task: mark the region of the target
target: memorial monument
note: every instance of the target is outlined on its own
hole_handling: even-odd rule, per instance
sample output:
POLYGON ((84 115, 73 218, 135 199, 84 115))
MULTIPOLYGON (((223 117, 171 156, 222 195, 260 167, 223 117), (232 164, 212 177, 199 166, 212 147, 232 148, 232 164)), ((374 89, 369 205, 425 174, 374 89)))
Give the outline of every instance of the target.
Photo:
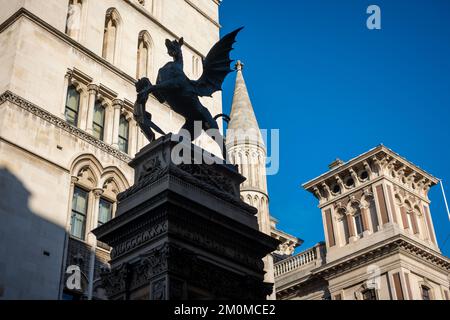
POLYGON ((226 155, 223 138, 217 134, 218 125, 207 109, 201 105, 198 96, 208 96, 221 89, 222 83, 230 69, 230 53, 240 28, 222 38, 211 50, 203 62, 203 74, 198 81, 189 80, 183 72, 183 61, 181 49, 183 39, 173 41, 165 40, 168 53, 174 60, 163 67, 154 86, 145 77, 136 83, 138 94, 134 114, 141 128, 151 143, 141 150, 129 164, 135 171, 135 184, 119 196, 116 218, 94 230, 97 239, 112 247, 110 269, 105 271, 102 276, 103 285, 109 299, 143 300, 196 299, 264 299, 273 291, 273 284, 264 282, 264 270, 263 257, 277 249, 278 241, 258 230, 257 209, 246 204, 240 198, 239 186, 246 179, 238 173, 236 167, 192 144, 199 132, 195 130, 195 122, 199 121, 202 129, 219 143, 226 155), (153 94, 159 101, 168 103, 172 109, 185 117, 186 122, 179 134, 165 134, 152 121, 151 114, 145 111, 145 105, 149 94, 153 94), (157 141, 153 130, 163 135, 157 141), (188 133, 191 139, 185 139, 188 133))

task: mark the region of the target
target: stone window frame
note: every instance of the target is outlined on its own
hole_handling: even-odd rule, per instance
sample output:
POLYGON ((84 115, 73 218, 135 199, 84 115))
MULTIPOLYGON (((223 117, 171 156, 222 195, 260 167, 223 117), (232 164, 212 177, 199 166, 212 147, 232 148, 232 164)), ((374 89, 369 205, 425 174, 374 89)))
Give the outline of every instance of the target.
POLYGON ((127 118, 127 114, 122 113, 120 116, 119 125, 119 134, 118 136, 119 142, 118 146, 119 150, 123 152, 128 154, 130 149, 130 143, 131 125, 131 121, 127 118), (120 131, 120 127, 123 119, 127 124, 127 133, 126 137, 122 136, 120 131), (126 142, 126 146, 125 150, 121 150, 121 141, 125 141, 126 142))
POLYGON ((407 192, 404 196, 398 190, 394 193, 395 205, 396 210, 400 210, 400 214, 401 220, 399 223, 404 231, 413 236, 415 236, 423 241, 425 241, 433 244, 431 237, 429 233, 429 227, 425 217, 425 213, 423 211, 423 202, 412 195, 409 197, 407 192), (404 209, 408 223, 408 228, 405 229, 401 209, 402 207, 406 208, 404 209), (412 223, 413 223, 412 219, 415 219, 415 226, 417 232, 414 232, 412 223))
POLYGON ((68 91, 69 86, 73 84, 75 85, 80 94, 80 103, 78 121, 77 127, 92 136, 93 111, 94 103, 100 99, 105 109, 105 123, 104 128, 105 138, 101 141, 115 148, 126 155, 133 156, 142 146, 137 144, 143 140, 133 115, 133 107, 134 103, 125 99, 117 99, 118 93, 101 84, 95 84, 93 78, 84 73, 76 68, 68 69, 64 77, 63 93, 61 100, 61 107, 60 116, 65 122, 65 110, 68 91), (125 115, 129 124, 129 131, 128 142, 129 140, 128 152, 125 153, 119 150, 118 143, 118 128, 121 114, 125 115))
POLYGON ((421 299, 423 300, 423 292, 422 290, 424 287, 428 289, 429 296, 429 300, 434 300, 436 299, 435 292, 434 293, 435 288, 434 287, 426 277, 422 277, 424 278, 422 280, 418 282, 418 286, 420 294, 421 299))
POLYGON ((112 8, 108 8, 105 14, 104 25, 103 41, 101 57, 110 63, 119 67, 120 63, 121 52, 122 36, 123 20, 119 12, 115 7, 110 7, 112 8), (114 42, 109 44, 107 39, 109 35, 107 29, 110 21, 115 29, 114 42))
POLYGON ((80 127, 80 123, 81 119, 80 115, 82 99, 83 99, 83 89, 76 81, 72 81, 74 82, 68 84, 66 93, 66 97, 64 107, 64 120, 68 123, 76 127, 80 127), (78 96, 78 104, 76 110, 73 109, 69 107, 67 101, 68 103, 69 94, 72 88, 77 92, 78 96), (68 109, 72 111, 76 114, 75 119, 75 123, 70 123, 67 117, 67 111, 68 109))
POLYGON ((66 73, 64 76, 63 94, 62 96, 61 111, 62 119, 66 120, 65 114, 66 108, 66 103, 69 87, 73 85, 80 94, 79 108, 78 113, 77 128, 84 130, 86 130, 86 117, 88 106, 88 98, 89 100, 88 88, 89 84, 94 80, 90 77, 76 68, 71 69, 67 69, 66 73))
POLYGON ((93 120, 91 124, 90 124, 92 131, 92 135, 98 139, 98 140, 106 142, 105 139, 107 134, 106 130, 107 124, 108 126, 108 121, 107 117, 108 109, 110 105, 106 99, 105 99, 101 96, 97 96, 97 98, 95 102, 93 111, 94 113, 93 120), (103 118, 102 123, 97 123, 95 119, 95 114, 97 106, 98 107, 103 109, 103 118), (96 130, 94 129, 97 127, 101 128, 100 136, 96 136, 95 134, 96 130))
POLYGON ((343 206, 337 206, 333 212, 335 217, 334 219, 336 223, 336 232, 334 236, 338 238, 336 241, 339 246, 340 247, 344 247, 351 243, 350 240, 351 235, 350 234, 350 227, 348 223, 347 216, 348 215, 347 208, 343 206))
POLYGON ((151 36, 149 30, 143 30, 139 32, 138 39, 138 44, 136 60, 136 78, 139 79, 143 77, 153 78, 154 70, 154 53, 155 47, 151 36), (145 72, 142 71, 141 60, 141 45, 145 45, 147 52, 146 64, 146 68, 145 72))
POLYGON ((75 188, 79 188, 88 193, 87 204, 85 230, 85 234, 83 238, 74 237, 76 240, 88 243, 90 239, 92 230, 98 227, 98 219, 99 203, 101 198, 113 203, 112 219, 115 217, 117 210, 117 195, 130 187, 130 185, 125 176, 120 169, 114 166, 104 167, 94 155, 90 154, 83 154, 73 160, 70 172, 71 176, 71 182, 69 194, 69 204, 68 217, 66 227, 68 233, 72 238, 71 231, 71 222, 72 206, 71 206, 75 188))
MULTIPOLYGON (((376 300, 380 300, 379 293, 379 289, 377 288, 372 288, 368 287, 366 283, 365 283, 361 285, 359 289, 355 291, 354 295, 356 300, 365 300, 364 297, 364 293, 368 291, 372 291, 374 293, 375 299, 376 300)), ((372 298, 371 300, 373 300, 372 298)))
POLYGON ((352 227, 354 236, 358 239, 362 238, 364 233, 364 229, 363 214, 362 209, 364 208, 364 204, 359 200, 355 198, 354 198, 349 201, 349 202, 346 209, 347 213, 347 215, 350 215, 353 220, 353 224, 352 226, 348 225, 350 238, 352 233, 350 230, 350 227, 352 227), (357 218, 358 216, 360 220, 361 232, 358 232, 358 227, 357 218))

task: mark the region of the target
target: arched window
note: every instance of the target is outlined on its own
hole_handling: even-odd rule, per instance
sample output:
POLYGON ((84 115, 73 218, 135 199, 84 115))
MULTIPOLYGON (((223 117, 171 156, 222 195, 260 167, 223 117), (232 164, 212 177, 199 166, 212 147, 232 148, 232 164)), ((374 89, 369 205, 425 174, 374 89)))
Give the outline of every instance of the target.
POLYGON ((68 12, 66 24, 66 28, 65 33, 70 37, 76 40, 78 40, 79 35, 81 27, 81 20, 82 4, 82 0, 70 0, 69 3, 68 8, 68 12))
POLYGON ((150 35, 147 31, 142 31, 139 35, 138 45, 137 60, 137 80, 144 77, 148 77, 151 71, 152 51, 152 43, 150 35))
POLYGON ((93 127, 93 134, 97 139, 102 140, 103 140, 104 136, 105 116, 105 109, 100 101, 97 101, 94 106, 94 110, 93 127))
POLYGON ((72 177, 74 182, 72 194, 71 221, 70 232, 72 237, 82 240, 86 240, 86 235, 93 229, 107 222, 113 218, 116 207, 115 203, 118 194, 126 190, 130 186, 122 173, 116 167, 108 167, 108 169, 104 169, 99 161, 91 155, 83 155, 76 159, 71 167, 72 177))
POLYGON ((74 85, 70 85, 68 88, 67 95, 66 99, 65 114, 66 121, 70 124, 74 126, 78 126, 78 121, 80 102, 80 93, 79 93, 74 85))
POLYGON ((422 285, 421 288, 422 299, 425 300, 431 300, 430 288, 424 285, 422 285))
POLYGON ((121 115, 120 117, 119 128, 119 141, 118 146, 119 144, 119 150, 125 153, 128 153, 129 139, 129 123, 125 115, 121 115))
POLYGON ((103 48, 102 57, 108 61, 112 63, 117 62, 118 41, 119 35, 120 17, 116 9, 110 7, 106 14, 104 31, 103 48))

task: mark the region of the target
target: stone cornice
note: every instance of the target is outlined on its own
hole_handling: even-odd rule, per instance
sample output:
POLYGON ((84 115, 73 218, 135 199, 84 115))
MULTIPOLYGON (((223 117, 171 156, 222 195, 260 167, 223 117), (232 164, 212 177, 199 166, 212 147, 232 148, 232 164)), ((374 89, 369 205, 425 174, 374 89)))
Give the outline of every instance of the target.
POLYGON ((329 171, 303 184, 302 187, 305 189, 310 189, 315 185, 332 177, 350 168, 356 164, 372 158, 377 155, 384 154, 411 168, 412 171, 416 171, 421 175, 431 180, 434 184, 438 184, 438 179, 428 173, 427 172, 411 162, 383 145, 380 145, 364 153, 329 171))
POLYGON ((410 256, 419 260, 420 262, 429 264, 432 267, 442 272, 443 270, 447 273, 450 269, 450 260, 446 257, 435 251, 428 248, 417 242, 402 235, 397 235, 384 241, 350 255, 332 262, 312 271, 313 274, 319 276, 328 277, 347 272, 371 261, 380 259, 393 254, 400 253, 408 254, 410 256))
POLYGON ((2 24, 0 26, 0 34, 4 31, 21 17, 25 17, 32 21, 60 39, 78 50, 91 58, 114 73, 121 77, 121 78, 134 85, 136 79, 107 61, 90 50, 68 36, 29 11, 25 8, 21 8, 17 11, 8 19, 2 24))
POLYGON ((0 105, 6 102, 9 102, 23 109, 57 127, 86 142, 118 159, 127 163, 131 161, 131 157, 115 148, 96 138, 82 130, 67 123, 67 122, 60 118, 43 109, 21 97, 9 91, 7 91, 0 95, 0 105))
POLYGON ((319 279, 329 279, 351 271, 362 266, 398 253, 404 254, 419 261, 440 272, 448 273, 450 269, 450 260, 446 257, 436 252, 425 247, 417 242, 410 239, 402 235, 397 235, 391 238, 367 248, 312 270, 308 273, 279 289, 277 296, 281 298, 285 298, 295 293, 298 289, 302 287, 306 281, 315 281, 319 279))

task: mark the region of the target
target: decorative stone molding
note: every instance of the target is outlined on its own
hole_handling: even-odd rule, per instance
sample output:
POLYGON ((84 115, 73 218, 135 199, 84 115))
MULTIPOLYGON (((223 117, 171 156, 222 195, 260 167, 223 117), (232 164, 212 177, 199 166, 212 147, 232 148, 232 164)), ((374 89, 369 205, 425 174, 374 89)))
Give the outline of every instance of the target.
POLYGON ((54 115, 32 103, 21 97, 9 91, 7 91, 0 95, 0 105, 6 102, 9 102, 23 109, 57 127, 82 140, 89 143, 95 147, 126 163, 130 162, 132 158, 120 151, 76 127, 72 126, 62 119, 54 115))
POLYGON ((362 265, 369 264, 370 262, 379 258, 388 256, 399 252, 409 254, 418 258, 423 262, 426 262, 439 269, 448 272, 450 271, 450 260, 444 256, 436 252, 434 252, 411 240, 402 235, 399 235, 385 241, 384 243, 355 256, 343 259, 313 271, 314 274, 322 276, 326 278, 330 278, 356 268, 362 265))
POLYGON ((428 199, 428 192, 431 186, 437 184, 438 180, 423 170, 397 154, 391 150, 381 145, 358 157, 353 159, 346 163, 332 169, 328 172, 302 185, 315 196, 319 201, 321 206, 326 206, 328 202, 351 193, 376 181, 383 178, 390 180, 393 184, 398 186, 419 197, 428 199))
POLYGON ((150 241, 156 237, 168 231, 168 225, 167 220, 166 222, 155 225, 151 228, 143 231, 137 234, 125 242, 118 245, 114 247, 111 253, 111 259, 115 259, 123 255, 128 253, 134 249, 150 241))

